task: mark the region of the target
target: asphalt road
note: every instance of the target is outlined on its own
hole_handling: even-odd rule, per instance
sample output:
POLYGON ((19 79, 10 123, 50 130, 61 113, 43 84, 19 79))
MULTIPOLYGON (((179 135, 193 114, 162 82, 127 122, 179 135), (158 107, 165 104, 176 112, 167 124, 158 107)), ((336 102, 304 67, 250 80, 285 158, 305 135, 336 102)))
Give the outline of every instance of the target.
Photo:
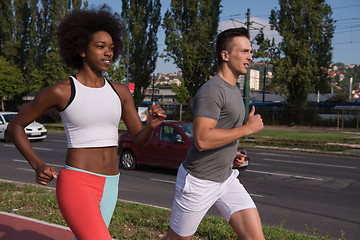
MULTIPOLYGON (((328 234, 335 238, 340 237, 343 231, 347 240, 357 239, 360 234, 360 159, 356 158, 333 155, 315 154, 296 152, 269 151, 261 149, 247 149, 251 160, 251 167, 246 171, 241 173, 239 178, 253 198, 259 210, 263 225, 283 225, 285 228, 307 233, 314 232, 321 234, 328 234)), ((142 168, 137 170, 127 171, 121 169, 119 200, 135 202, 170 209, 172 204, 176 174, 175 170, 147 168, 142 168)), ((0 179, 21 182, 34 183, 35 174, 28 164, 12 144, 0 142, 0 179)), ((54 166, 58 172, 63 165, 66 152, 66 142, 64 134, 49 134, 47 139, 42 142, 32 142, 34 149, 44 161, 54 166)), ((219 215, 214 208, 208 214, 219 215)), ((55 187, 55 181, 48 186, 55 187)))

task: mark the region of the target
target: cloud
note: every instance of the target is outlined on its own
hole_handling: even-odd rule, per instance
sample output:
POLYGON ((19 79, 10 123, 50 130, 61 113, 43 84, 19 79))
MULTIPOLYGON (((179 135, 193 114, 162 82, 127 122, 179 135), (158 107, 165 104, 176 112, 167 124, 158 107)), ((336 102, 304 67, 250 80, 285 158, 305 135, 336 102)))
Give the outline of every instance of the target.
MULTIPOLYGON (((281 43, 282 38, 277 31, 273 30, 270 29, 270 25, 268 21, 268 20, 260 18, 254 17, 250 19, 251 23, 250 34, 250 38, 251 40, 258 34, 260 29, 263 28, 264 36, 272 41, 273 37, 277 45, 280 41, 281 43)), ((246 20, 234 19, 230 19, 232 20, 221 21, 219 25, 218 31, 219 33, 230 28, 245 27, 246 27, 246 20)))

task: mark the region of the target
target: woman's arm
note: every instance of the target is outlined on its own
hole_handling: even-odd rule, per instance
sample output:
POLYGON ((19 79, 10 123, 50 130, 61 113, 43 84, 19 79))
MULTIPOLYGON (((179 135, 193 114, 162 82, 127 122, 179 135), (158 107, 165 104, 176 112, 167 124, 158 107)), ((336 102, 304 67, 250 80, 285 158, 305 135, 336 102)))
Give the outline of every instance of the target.
POLYGON ((154 131, 167 117, 163 110, 160 106, 153 103, 149 110, 147 118, 147 123, 145 127, 143 127, 130 92, 126 86, 121 84, 114 84, 115 88, 118 92, 121 98, 122 104, 122 117, 129 131, 135 145, 141 147, 145 146, 151 139, 154 131))
MULTIPOLYGON (((43 89, 35 98, 35 99, 25 106, 9 124, 8 129, 13 142, 16 147, 29 163, 36 173, 36 182, 45 185, 49 182, 54 178, 56 178, 56 172, 54 168, 46 165, 37 155, 34 151, 25 133, 24 128, 29 124, 34 121, 50 108, 55 107, 59 109, 62 106, 66 107, 66 95, 64 92, 64 83, 62 83, 43 89)), ((70 92, 68 95, 70 96, 70 92)))

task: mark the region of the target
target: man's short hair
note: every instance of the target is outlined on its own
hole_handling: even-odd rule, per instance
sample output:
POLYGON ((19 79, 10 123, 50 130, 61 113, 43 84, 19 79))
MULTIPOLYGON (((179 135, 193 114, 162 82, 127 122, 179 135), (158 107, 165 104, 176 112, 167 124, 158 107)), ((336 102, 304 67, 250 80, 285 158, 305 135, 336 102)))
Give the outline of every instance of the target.
POLYGON ((230 43, 234 37, 245 37, 249 39, 250 41, 250 38, 249 33, 247 29, 243 27, 239 28, 234 28, 228 29, 218 34, 216 42, 216 52, 219 66, 221 64, 223 60, 222 61, 221 53, 223 50, 230 51, 232 50, 229 48, 230 43))

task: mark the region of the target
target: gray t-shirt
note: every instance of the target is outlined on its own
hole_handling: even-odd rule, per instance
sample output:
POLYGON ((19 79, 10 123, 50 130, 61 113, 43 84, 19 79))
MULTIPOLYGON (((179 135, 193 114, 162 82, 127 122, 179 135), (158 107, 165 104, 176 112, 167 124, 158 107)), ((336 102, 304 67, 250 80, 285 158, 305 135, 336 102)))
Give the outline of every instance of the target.
MULTIPOLYGON (((230 85, 218 75, 215 75, 199 89, 194 100, 194 117, 204 117, 216 120, 217 122, 216 128, 221 129, 231 129, 242 125, 245 115, 245 110, 242 96, 239 87, 230 85)), ((230 143, 224 146, 214 149, 199 152, 193 143, 188 152, 186 160, 182 163, 184 168, 191 174, 197 178, 219 182, 223 182, 231 175, 232 169, 232 162, 235 158, 239 140, 230 143)))

